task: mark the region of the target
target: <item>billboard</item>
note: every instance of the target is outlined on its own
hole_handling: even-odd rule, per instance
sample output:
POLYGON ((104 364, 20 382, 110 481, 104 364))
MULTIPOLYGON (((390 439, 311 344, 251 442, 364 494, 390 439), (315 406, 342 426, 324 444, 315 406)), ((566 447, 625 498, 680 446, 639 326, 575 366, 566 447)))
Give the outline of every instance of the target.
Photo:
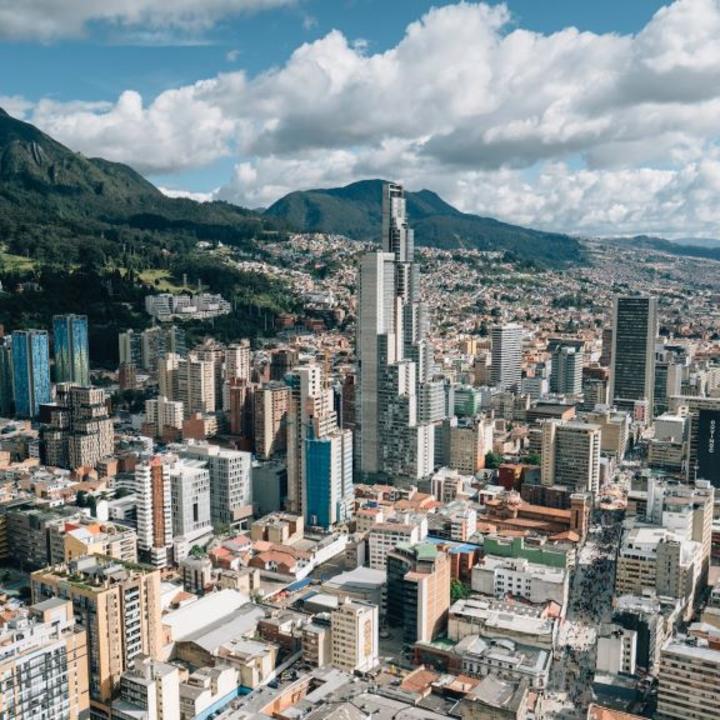
POLYGON ((714 487, 720 488, 720 410, 710 410, 704 409, 699 411, 697 443, 697 472, 696 477, 700 479, 709 480, 714 487))

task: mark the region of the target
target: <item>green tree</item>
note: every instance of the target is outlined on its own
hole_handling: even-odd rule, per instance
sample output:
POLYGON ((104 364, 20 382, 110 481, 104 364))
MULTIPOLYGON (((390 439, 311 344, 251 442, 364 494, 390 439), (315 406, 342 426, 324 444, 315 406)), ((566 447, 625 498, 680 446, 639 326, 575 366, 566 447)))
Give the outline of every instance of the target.
POLYGON ((486 453, 485 458, 485 469, 497 469, 503 461, 503 456, 490 450, 486 453))
POLYGON ((471 589, 461 581, 454 578, 451 582, 450 593, 451 591, 451 601, 454 602, 460 599, 468 598, 471 594, 471 589))
POLYGON ((539 454, 535 453, 531 453, 524 459, 527 464, 536 466, 540 465, 541 458, 539 454))

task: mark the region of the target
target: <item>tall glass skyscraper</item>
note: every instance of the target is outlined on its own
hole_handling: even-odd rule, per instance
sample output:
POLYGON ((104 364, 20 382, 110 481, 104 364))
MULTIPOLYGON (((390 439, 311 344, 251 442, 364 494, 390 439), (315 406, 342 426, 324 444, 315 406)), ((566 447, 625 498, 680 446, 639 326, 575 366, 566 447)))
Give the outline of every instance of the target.
POLYGON ((51 391, 48 334, 45 330, 28 330, 26 331, 14 331, 12 335, 12 349, 16 414, 20 417, 35 417, 38 413, 40 404, 51 402, 51 391))
POLYGON ((88 336, 88 325, 87 316, 69 314, 53 316, 54 353, 56 382, 60 383, 67 382, 82 386, 90 386, 89 367, 88 336))
POLYGON ((14 386, 12 352, 12 339, 9 335, 0 340, 0 415, 4 417, 8 417, 12 415, 14 408, 14 386))

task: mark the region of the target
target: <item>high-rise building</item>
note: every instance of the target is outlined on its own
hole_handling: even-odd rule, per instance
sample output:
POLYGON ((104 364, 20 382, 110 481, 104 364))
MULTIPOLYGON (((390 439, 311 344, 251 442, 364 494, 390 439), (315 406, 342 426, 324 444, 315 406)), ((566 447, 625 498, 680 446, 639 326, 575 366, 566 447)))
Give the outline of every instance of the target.
POLYGON ((290 389, 285 383, 272 381, 265 384, 255 392, 254 417, 255 451, 259 459, 269 459, 279 452, 283 452, 286 448, 287 429, 286 428, 290 389))
POLYGON ((710 648, 707 642, 693 637, 680 637, 670 639, 662 649, 658 679, 658 692, 656 717, 662 720, 715 720, 720 714, 720 650, 710 648))
POLYGON ((75 620, 72 602, 58 598, 44 601, 30 607, 28 612, 9 610, 0 631, 0 677, 2 681, 0 696, 0 717, 15 720, 81 720, 89 715, 87 633, 75 620))
POLYGON ((379 641, 379 614, 377 605, 361 601, 346 599, 331 615, 332 666, 351 673, 357 671, 366 672, 375 668, 379 661, 378 655, 379 641))
POLYGON ((196 354, 192 353, 185 359, 174 353, 168 353, 158 361, 158 377, 160 393, 168 399, 182 402, 185 419, 191 417, 197 413, 206 414, 215 412, 216 406, 216 392, 215 365, 213 361, 200 359, 196 354))
POLYGON ((160 456, 136 464, 134 475, 134 491, 136 498, 136 517, 138 541, 138 548, 142 559, 155 567, 164 567, 170 563, 173 539, 172 514, 171 502, 172 492, 168 467, 163 462, 160 456))
POLYGON ((53 330, 55 369, 55 380, 59 383, 71 383, 82 386, 90 385, 88 338, 88 316, 69 314, 67 315, 54 315, 53 320, 53 330))
POLYGON ((338 523, 348 521, 352 515, 353 501, 353 443, 352 431, 337 428, 324 432, 318 429, 319 420, 312 418, 304 440, 304 482, 303 503, 306 525, 311 526, 318 526, 328 529, 338 523))
POLYGON ((548 420, 543 423, 542 434, 541 481, 543 485, 562 485, 578 492, 599 492, 601 437, 601 430, 599 425, 587 423, 548 420))
POLYGON ((228 418, 230 434, 237 438, 238 447, 247 450, 252 450, 254 443, 254 409, 256 385, 240 378, 231 378, 225 382, 223 396, 223 407, 228 418))
POLYGON ((203 461, 207 466, 210 482, 210 516, 213 524, 233 525, 246 519, 252 515, 252 483, 251 476, 252 455, 248 452, 227 449, 214 445, 195 443, 187 444, 182 453, 185 457, 203 461))
POLYGON ((114 448, 114 436, 113 421, 109 415, 104 389, 89 387, 71 387, 68 396, 71 424, 68 440, 68 459, 70 468, 93 467, 102 459, 112 455, 114 448))
POLYGON ((119 363, 132 363, 137 367, 149 372, 155 372, 162 357, 169 353, 183 356, 187 355, 185 332, 181 327, 173 326, 153 326, 139 333, 131 329, 118 335, 119 363))
POLYGON ((445 630, 450 602, 450 590, 451 572, 449 557, 430 542, 416 545, 400 544, 387 555, 387 621, 390 626, 403 628, 404 642, 411 644, 417 641, 430 642, 445 630))
POLYGON ((655 346, 658 328, 657 311, 657 299, 653 297, 631 296, 617 296, 614 301, 613 312, 613 346, 611 362, 610 389, 610 397, 616 404, 645 403, 647 408, 648 420, 653 411, 655 378, 655 346))
POLYGON ((168 432, 181 431, 183 422, 183 402, 170 400, 161 395, 156 398, 145 400, 145 422, 143 425, 144 432, 151 433, 153 437, 162 437, 168 432))
POLYGON ((359 386, 356 401, 356 421, 358 425, 358 467, 360 476, 367 479, 401 477, 417 479, 428 476, 434 467, 434 424, 422 422, 418 414, 418 398, 421 388, 432 378, 432 357, 426 338, 428 323, 427 310, 420 298, 418 268, 414 261, 414 235, 407 222, 404 190, 400 185, 386 184, 383 191, 382 251, 365 254, 361 261, 359 283, 356 352, 358 359, 359 386))
MULTIPOLYGON (((199 539, 212 533, 210 509, 210 475, 204 461, 190 459, 173 459, 168 468, 170 479, 173 534, 175 539, 181 538, 186 545, 191 545, 199 539)), ((184 558, 175 556, 176 562, 184 558)))
POLYGON ((12 332, 12 355, 16 414, 20 417, 28 418, 37 416, 41 404, 51 402, 51 390, 48 333, 43 330, 24 330, 12 332))
POLYGON ((75 617, 87 632, 87 651, 91 708, 109 718, 109 707, 115 686, 136 655, 143 654, 159 658, 162 646, 162 637, 159 571, 98 556, 91 556, 35 572, 31 576, 32 597, 35 604, 50 598, 61 598, 72 601, 75 617))
POLYGON ((577 396, 582 393, 582 373, 584 358, 583 348, 585 343, 581 340, 554 339, 549 342, 548 349, 551 355, 550 391, 559 394, 577 396))
POLYGON ((137 389, 137 368, 135 364, 131 362, 122 362, 118 368, 118 384, 121 391, 137 389))
POLYGON ((491 353, 491 378, 493 385, 502 389, 514 389, 520 385, 521 377, 522 349, 522 339, 523 331, 521 326, 517 324, 509 324, 500 326, 494 326, 491 330, 492 348, 491 353))
POLYGON ((5 336, 0 341, 0 417, 8 417, 13 414, 15 405, 15 399, 13 369, 12 344, 12 340, 11 336, 5 336))
POLYGON ((252 357, 249 339, 244 339, 228 346, 225 353, 225 376, 226 380, 233 379, 240 379, 249 382, 251 378, 251 361, 252 357))
POLYGON ((607 327, 602 330, 601 349, 601 354, 599 360, 599 364, 604 367, 610 367, 612 359, 613 333, 612 327, 607 327))

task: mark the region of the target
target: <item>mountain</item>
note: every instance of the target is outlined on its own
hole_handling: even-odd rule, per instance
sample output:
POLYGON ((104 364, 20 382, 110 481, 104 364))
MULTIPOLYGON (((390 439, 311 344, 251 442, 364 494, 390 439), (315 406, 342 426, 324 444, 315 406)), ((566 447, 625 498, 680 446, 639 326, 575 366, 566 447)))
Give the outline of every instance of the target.
MULTIPOLYGON (((567 235, 534 230, 459 211, 430 190, 406 193, 409 221, 414 229, 416 244, 449 249, 458 248, 505 251, 518 258, 540 265, 554 266, 583 261, 585 256, 580 242, 567 235)), ((383 179, 374 179, 357 182, 344 187, 293 192, 278 200, 265 211, 265 216, 283 220, 288 227, 308 232, 314 231, 340 234, 359 240, 377 239, 381 225, 383 179)))
POLYGON ((131 254, 158 260, 158 252, 192 248, 198 239, 217 240, 242 246, 263 235, 264 231, 277 229, 277 223, 256 213, 223 202, 199 203, 188 199, 167 197, 130 167, 98 158, 87 158, 70 150, 33 126, 12 117, 0 108, 0 241, 14 253, 50 262, 80 262, 87 251, 103 253, 106 259, 115 256, 123 248, 131 254))
MULTIPOLYGON (((681 240, 670 240, 658 237, 639 235, 628 239, 635 247, 642 247, 650 250, 661 251, 676 256, 707 258, 720 261, 720 242, 709 240, 702 242, 693 239, 681 240)), ((610 242, 628 242, 627 238, 612 238, 610 242)))

